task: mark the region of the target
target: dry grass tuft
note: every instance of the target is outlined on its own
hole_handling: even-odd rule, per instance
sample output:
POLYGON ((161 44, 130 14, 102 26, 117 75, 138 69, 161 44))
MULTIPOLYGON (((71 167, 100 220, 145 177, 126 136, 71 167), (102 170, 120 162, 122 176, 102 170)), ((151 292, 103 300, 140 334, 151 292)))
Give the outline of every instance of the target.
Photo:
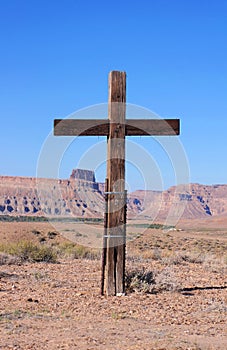
POLYGON ((88 248, 71 242, 66 242, 59 244, 56 248, 57 254, 61 257, 65 258, 78 259, 87 259, 92 260, 99 259, 100 257, 100 252, 99 250, 91 249, 88 248))
POLYGON ((83 259, 87 259, 94 260, 100 258, 100 252, 94 249, 90 249, 80 245, 70 242, 56 243, 58 244, 48 245, 43 242, 35 243, 26 239, 21 241, 4 244, 0 244, 0 265, 7 264, 16 264, 21 263, 26 261, 33 262, 48 262, 53 263, 57 262, 57 258, 83 259))
POLYGON ((17 243, 0 244, 0 252, 7 254, 21 262, 27 261, 34 262, 48 262, 55 263, 57 260, 57 255, 53 248, 48 246, 46 246, 39 244, 34 243, 30 241, 21 241, 17 243))

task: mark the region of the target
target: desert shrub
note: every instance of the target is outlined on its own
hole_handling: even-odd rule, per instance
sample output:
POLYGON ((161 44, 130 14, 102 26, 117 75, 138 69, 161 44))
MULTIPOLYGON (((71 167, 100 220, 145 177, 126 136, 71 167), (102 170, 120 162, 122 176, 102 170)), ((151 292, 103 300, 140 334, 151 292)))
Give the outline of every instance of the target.
POLYGON ((147 271, 133 270, 126 273, 126 291, 133 292, 137 292, 152 293, 153 289, 153 286, 155 282, 154 277, 154 275, 152 271, 147 271))
POLYGON ((35 229, 31 231, 33 232, 32 233, 35 235, 40 235, 41 233, 41 232, 35 229))
POLYGON ((154 260, 162 260, 162 254, 160 249, 156 247, 153 249, 152 258, 154 260))
POLYGON ((82 237, 84 235, 79 232, 76 232, 75 235, 77 237, 82 237))
POLYGON ((204 260, 204 256, 203 256, 200 254, 191 252, 186 253, 180 252, 178 252, 173 255, 169 257, 163 259, 163 263, 167 265, 182 265, 188 263, 198 264, 202 264, 204 260))
POLYGON ((156 274, 155 277, 155 284, 153 292, 158 292, 167 291, 174 292, 180 290, 180 285, 172 268, 170 267, 165 267, 161 272, 156 274))
POLYGON ((126 273, 126 291, 130 292, 153 293, 157 293, 161 292, 168 291, 172 292, 180 290, 180 286, 173 271, 169 266, 160 272, 134 270, 126 273))
POLYGON ((20 262, 18 258, 9 254, 2 252, 0 254, 0 265, 11 265, 18 264, 20 262))
POLYGON ((218 257, 214 255, 210 254, 206 254, 204 257, 203 265, 205 268, 206 269, 213 272, 214 273, 221 273, 226 274, 227 266, 227 256, 222 256, 218 257))
POLYGON ((21 261, 42 262, 56 262, 57 258, 56 252, 54 251, 52 247, 50 247, 42 245, 34 244, 33 242, 27 241, 21 241, 17 243, 12 243, 5 245, 0 245, 0 251, 11 255, 12 256, 17 257, 21 261))
POLYGON ((49 239, 54 239, 57 235, 57 233, 53 231, 49 231, 47 234, 49 239))

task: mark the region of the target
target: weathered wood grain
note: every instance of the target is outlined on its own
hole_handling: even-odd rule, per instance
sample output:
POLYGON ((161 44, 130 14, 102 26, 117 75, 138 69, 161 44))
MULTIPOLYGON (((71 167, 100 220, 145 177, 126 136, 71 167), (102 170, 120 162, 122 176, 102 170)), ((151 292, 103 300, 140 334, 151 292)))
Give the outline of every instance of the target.
POLYGON ((118 72, 114 71, 109 74, 109 101, 108 105, 109 131, 107 142, 107 148, 108 152, 107 157, 107 166, 108 192, 115 192, 109 195, 108 230, 109 236, 107 246, 107 254, 106 295, 115 295, 120 293, 124 293, 125 289, 124 278, 124 249, 125 249, 123 237, 125 235, 124 214, 125 207, 122 201, 124 197, 125 183, 125 113, 126 91, 126 76, 125 72, 118 72))
MULTIPOLYGON (((89 119, 85 120, 81 119, 54 119, 54 135, 59 136, 108 136, 110 133, 110 124, 115 124, 112 121, 103 119, 89 119)), ((180 135, 180 119, 126 119, 123 127, 125 128, 125 136, 135 136, 168 135, 180 135)), ((115 129, 121 125, 118 122, 116 126, 112 125, 115 129)))

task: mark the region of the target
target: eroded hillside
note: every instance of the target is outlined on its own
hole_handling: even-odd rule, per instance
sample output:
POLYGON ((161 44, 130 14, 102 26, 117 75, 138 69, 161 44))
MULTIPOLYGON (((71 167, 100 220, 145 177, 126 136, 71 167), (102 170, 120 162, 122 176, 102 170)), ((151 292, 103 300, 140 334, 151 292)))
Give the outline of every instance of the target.
MULTIPOLYGON (((104 203, 103 184, 96 182, 95 175, 93 171, 78 169, 74 169, 69 179, 40 179, 24 177, 20 177, 0 176, 0 214, 9 215, 37 215, 60 216, 97 217, 103 217, 104 203)), ((227 215, 227 185, 218 185, 208 186, 197 184, 175 186, 165 191, 146 191, 140 190, 128 194, 128 218, 136 217, 157 220, 166 220, 171 223, 175 221, 181 217, 189 219, 207 218, 213 216, 227 215)))

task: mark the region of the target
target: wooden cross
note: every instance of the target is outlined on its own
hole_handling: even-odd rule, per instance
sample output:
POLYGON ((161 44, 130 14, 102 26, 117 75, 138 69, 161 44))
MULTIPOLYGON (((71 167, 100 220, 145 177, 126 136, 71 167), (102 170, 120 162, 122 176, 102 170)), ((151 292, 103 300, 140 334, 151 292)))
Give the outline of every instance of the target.
POLYGON ((125 258, 126 236, 126 202, 125 179, 125 136, 164 135, 179 135, 179 119, 126 119, 126 72, 112 71, 109 76, 108 119, 85 119, 54 119, 54 135, 59 136, 107 136, 107 175, 105 191, 106 207, 104 221, 103 255, 102 262, 101 294, 112 295, 125 295, 125 258))

